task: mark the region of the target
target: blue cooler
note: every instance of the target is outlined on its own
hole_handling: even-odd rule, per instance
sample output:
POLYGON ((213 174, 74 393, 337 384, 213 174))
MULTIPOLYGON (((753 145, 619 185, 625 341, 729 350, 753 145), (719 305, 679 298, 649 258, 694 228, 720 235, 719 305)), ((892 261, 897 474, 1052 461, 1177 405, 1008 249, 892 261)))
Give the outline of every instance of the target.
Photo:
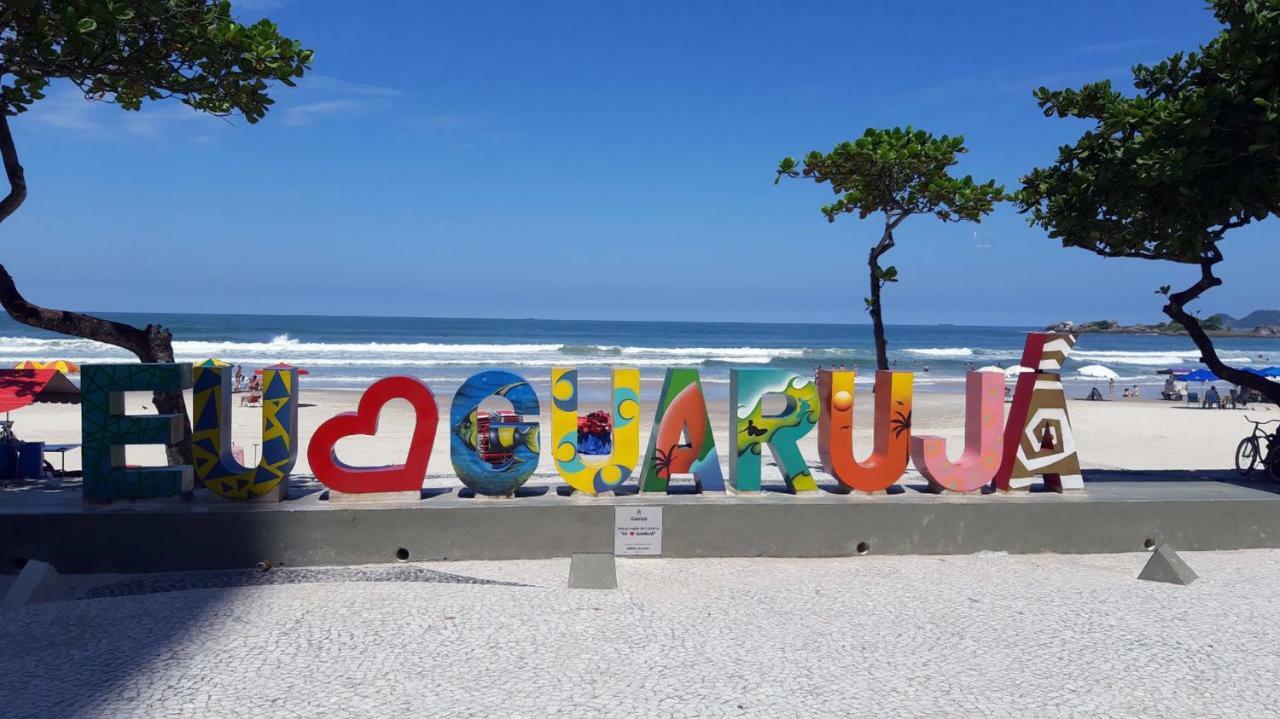
POLYGON ((44 442, 25 442, 20 446, 19 457, 20 478, 25 479, 41 479, 44 474, 44 442))

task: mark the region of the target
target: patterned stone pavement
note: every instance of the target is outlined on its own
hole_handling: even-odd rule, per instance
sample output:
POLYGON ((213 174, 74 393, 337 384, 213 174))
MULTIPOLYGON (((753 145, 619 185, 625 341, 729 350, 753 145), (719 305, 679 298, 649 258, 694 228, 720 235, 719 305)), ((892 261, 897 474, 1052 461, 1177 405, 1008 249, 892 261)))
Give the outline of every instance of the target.
POLYGON ((79 600, 0 612, 0 716, 26 717, 743 716, 1037 716, 1280 716, 1280 623, 1275 617, 1280 590, 1280 550, 1184 554, 1202 579, 1189 587, 1137 582, 1145 554, 1070 556, 863 557, 843 559, 619 560, 620 591, 567 590, 568 561, 466 562, 313 570, 277 569, 256 580, 245 573, 191 573, 124 578, 81 591, 79 600))

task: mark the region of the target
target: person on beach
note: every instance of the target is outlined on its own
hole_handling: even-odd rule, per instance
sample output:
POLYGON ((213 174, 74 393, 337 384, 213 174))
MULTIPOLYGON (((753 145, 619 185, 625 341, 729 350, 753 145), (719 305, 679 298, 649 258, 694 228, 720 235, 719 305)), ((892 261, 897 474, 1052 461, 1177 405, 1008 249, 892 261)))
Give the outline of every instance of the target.
POLYGON ((1108 380, 1108 395, 1113 398, 1115 394, 1115 382, 1114 378, 1108 380))
POLYGON ((1211 385, 1202 402, 1202 408, 1210 407, 1213 408, 1218 408, 1220 401, 1220 396, 1216 388, 1216 385, 1211 385))

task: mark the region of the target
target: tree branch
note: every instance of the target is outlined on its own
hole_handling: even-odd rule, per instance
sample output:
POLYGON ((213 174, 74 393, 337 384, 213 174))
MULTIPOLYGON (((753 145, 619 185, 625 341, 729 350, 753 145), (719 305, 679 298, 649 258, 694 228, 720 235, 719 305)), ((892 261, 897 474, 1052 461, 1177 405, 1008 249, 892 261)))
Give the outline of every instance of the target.
POLYGON ((27 188, 24 171, 20 163, 9 125, 7 107, 0 106, 0 155, 3 159, 3 164, 10 187, 10 191, 0 203, 0 222, 2 222, 20 207, 27 197, 27 188))
POLYGON ((1169 295, 1169 300, 1163 309, 1164 313, 1185 328, 1194 343, 1201 352, 1201 361, 1220 378, 1233 384, 1257 391, 1273 403, 1280 404, 1280 385, 1264 377, 1226 365, 1218 355, 1211 339, 1201 326, 1198 319, 1185 310, 1185 305, 1201 296, 1206 291, 1222 284, 1222 280, 1214 274, 1213 266, 1222 261, 1223 257, 1215 242, 1210 240, 1200 263, 1201 275, 1197 282, 1183 290, 1169 295))
POLYGON ((129 325, 69 311, 47 309, 31 303, 20 293, 7 269, 0 263, 0 303, 11 317, 17 321, 30 326, 73 336, 84 337, 116 346, 134 353, 143 361, 153 361, 146 358, 148 354, 148 330, 142 330, 129 325))

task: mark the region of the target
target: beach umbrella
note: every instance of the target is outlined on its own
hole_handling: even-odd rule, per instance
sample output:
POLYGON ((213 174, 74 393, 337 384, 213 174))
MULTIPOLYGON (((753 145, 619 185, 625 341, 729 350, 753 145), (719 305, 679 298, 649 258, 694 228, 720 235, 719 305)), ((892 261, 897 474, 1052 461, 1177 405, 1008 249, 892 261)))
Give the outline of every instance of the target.
POLYGON ((1034 372, 1034 369, 1019 365, 1014 365, 1004 370, 1004 373, 1007 379, 1015 377, 1020 374, 1028 372, 1034 372))
POLYGON ((1004 369, 997 366, 991 365, 987 365, 979 368, 973 371, 984 372, 996 372, 1003 373, 1004 369))
POLYGON ((1267 367, 1259 370, 1259 374, 1265 377, 1272 378, 1280 378, 1280 366, 1275 366, 1271 367, 1267 367))
POLYGON ((255 374, 260 375, 264 374, 266 369, 282 370, 295 369, 299 376, 304 376, 309 375, 309 371, 304 368, 294 366, 290 364, 281 362, 270 366, 266 368, 260 368, 255 370, 255 374))
POLYGON ((80 370, 79 366, 74 362, 66 360, 56 360, 45 362, 30 360, 25 360, 15 364, 14 369, 30 370, 47 369, 51 369, 56 370, 65 374, 78 374, 80 370))
POLYGON ((1079 368, 1077 371, 1079 375, 1092 378, 1108 380, 1115 380, 1119 379, 1119 374, 1112 370, 1102 365, 1088 365, 1079 368))
POLYGON ((1193 371, 1183 376, 1181 379, 1190 382, 1211 382, 1222 381, 1214 373, 1207 369, 1202 368, 1193 371))
POLYGON ((67 360, 54 360, 44 364, 44 369, 54 369, 66 374, 79 374, 80 370, 79 366, 74 362, 67 360))
POLYGON ((196 366, 209 368, 212 367, 230 367, 231 364, 222 360, 214 358, 209 358, 197 364, 196 366))

